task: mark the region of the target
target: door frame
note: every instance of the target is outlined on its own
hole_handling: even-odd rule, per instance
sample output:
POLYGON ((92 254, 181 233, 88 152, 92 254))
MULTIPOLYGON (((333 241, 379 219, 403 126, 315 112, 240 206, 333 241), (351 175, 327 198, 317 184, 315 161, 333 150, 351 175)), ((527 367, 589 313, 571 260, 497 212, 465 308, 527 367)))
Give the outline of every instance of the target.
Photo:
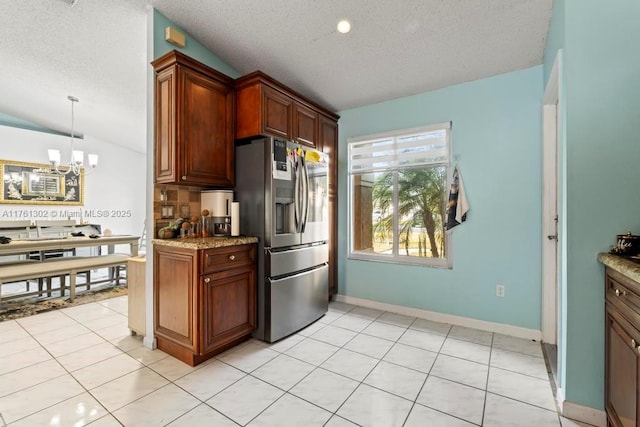
POLYGON ((559 131, 561 124, 561 119, 558 113, 562 111, 561 83, 562 67, 562 49, 557 52, 543 95, 543 178, 542 247, 542 341, 560 346, 561 307, 560 300, 560 277, 559 273, 560 261, 560 249, 559 240, 549 240, 547 236, 558 234, 558 222, 554 217, 559 214, 558 198, 560 194, 559 181, 559 131))

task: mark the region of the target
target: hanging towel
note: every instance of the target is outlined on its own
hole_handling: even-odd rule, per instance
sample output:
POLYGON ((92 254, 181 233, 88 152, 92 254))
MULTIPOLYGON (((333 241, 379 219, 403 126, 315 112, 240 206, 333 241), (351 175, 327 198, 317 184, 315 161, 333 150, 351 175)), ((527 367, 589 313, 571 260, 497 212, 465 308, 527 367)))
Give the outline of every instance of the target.
POLYGON ((469 207, 464 188, 463 182, 457 165, 456 165, 453 172, 451 187, 449 195, 446 217, 446 230, 450 230, 454 227, 465 221, 469 207))

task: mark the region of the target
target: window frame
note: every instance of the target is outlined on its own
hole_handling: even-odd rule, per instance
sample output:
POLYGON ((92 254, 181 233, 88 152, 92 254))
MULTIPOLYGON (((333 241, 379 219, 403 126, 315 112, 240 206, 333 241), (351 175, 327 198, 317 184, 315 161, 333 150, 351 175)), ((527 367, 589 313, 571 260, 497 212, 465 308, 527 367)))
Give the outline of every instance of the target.
POLYGON ((349 230, 347 234, 348 244, 348 259, 376 262, 450 269, 452 268, 452 240, 449 232, 444 231, 446 258, 417 257, 400 254, 399 244, 398 191, 398 179, 399 171, 418 168, 445 166, 446 170, 445 175, 445 193, 443 197, 447 201, 451 185, 452 165, 452 122, 444 122, 435 124, 354 137, 347 139, 348 211, 348 224, 349 230), (401 167, 397 166, 374 170, 378 172, 393 172, 392 179, 393 193, 392 197, 393 207, 393 254, 381 254, 354 250, 354 180, 356 176, 361 176, 368 172, 354 171, 350 170, 352 157, 351 152, 353 143, 382 141, 389 139, 396 139, 436 131, 445 131, 447 160, 424 165, 416 165, 401 167))

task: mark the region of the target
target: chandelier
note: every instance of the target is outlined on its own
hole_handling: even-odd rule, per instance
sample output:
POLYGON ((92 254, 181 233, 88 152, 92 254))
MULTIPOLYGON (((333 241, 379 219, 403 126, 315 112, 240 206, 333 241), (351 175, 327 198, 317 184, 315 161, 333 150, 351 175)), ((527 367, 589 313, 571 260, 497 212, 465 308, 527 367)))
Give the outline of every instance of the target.
MULTIPOLYGON (((71 156, 68 165, 63 165, 64 171, 60 169, 61 152, 56 149, 49 149, 48 152, 49 160, 55 172, 61 175, 68 175, 70 172, 76 175, 80 175, 82 169, 84 164, 84 155, 83 151, 74 149, 74 104, 79 101, 77 97, 71 96, 66 97, 71 101, 71 125, 70 146, 71 156)), ((98 154, 88 154, 88 161, 91 171, 95 170, 98 162, 98 154)))

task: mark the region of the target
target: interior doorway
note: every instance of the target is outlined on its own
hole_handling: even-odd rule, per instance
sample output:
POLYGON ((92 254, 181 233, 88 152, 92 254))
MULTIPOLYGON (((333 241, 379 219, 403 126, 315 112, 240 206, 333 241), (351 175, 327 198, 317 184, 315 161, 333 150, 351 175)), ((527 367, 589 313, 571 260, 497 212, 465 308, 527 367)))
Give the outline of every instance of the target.
POLYGON ((543 291, 542 296, 542 337, 557 389, 562 389, 558 367, 558 351, 562 349, 561 334, 561 295, 559 236, 560 205, 559 166, 559 131, 561 127, 561 79, 562 51, 558 50, 543 96, 543 187, 542 266, 543 291))

